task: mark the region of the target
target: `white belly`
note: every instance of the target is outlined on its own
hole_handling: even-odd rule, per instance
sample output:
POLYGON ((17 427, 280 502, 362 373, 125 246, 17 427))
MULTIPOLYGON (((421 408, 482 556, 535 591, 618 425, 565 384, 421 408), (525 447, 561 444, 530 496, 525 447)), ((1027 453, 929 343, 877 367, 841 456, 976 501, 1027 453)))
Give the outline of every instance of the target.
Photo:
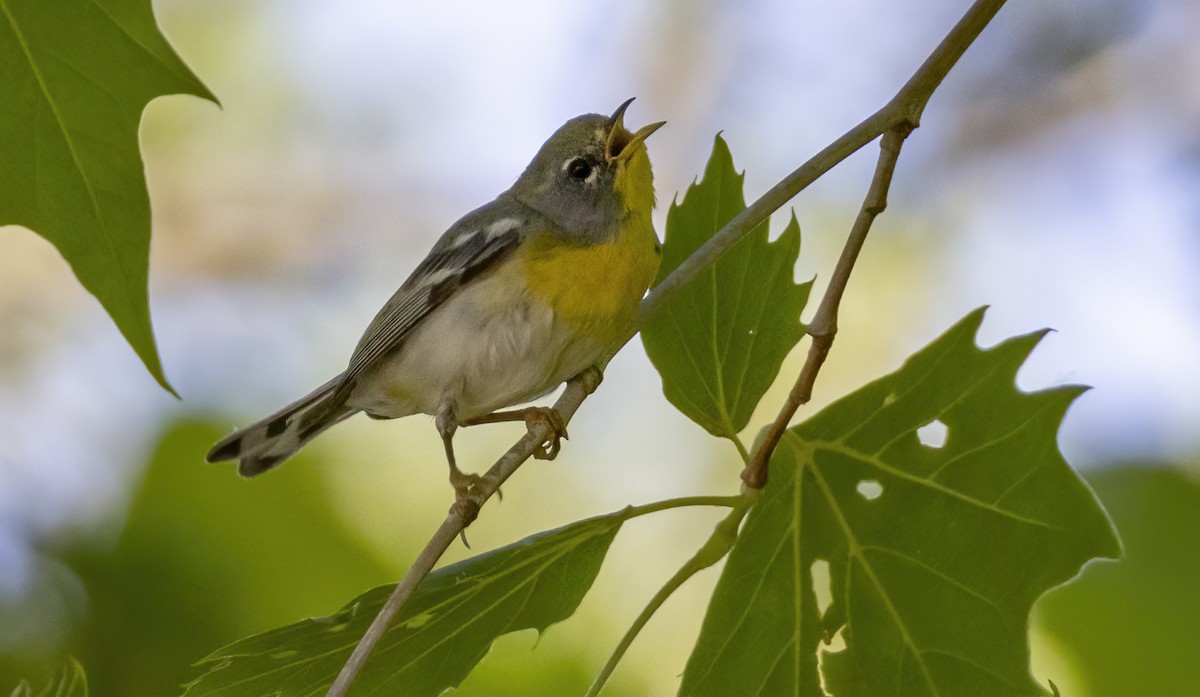
POLYGON ((581 346, 549 307, 530 295, 523 284, 507 274, 492 274, 470 284, 420 322, 397 352, 363 375, 350 398, 349 405, 374 415, 393 418, 416 413, 437 414, 445 405, 450 407, 459 421, 481 416, 496 410, 540 397, 598 360, 603 347, 581 346))

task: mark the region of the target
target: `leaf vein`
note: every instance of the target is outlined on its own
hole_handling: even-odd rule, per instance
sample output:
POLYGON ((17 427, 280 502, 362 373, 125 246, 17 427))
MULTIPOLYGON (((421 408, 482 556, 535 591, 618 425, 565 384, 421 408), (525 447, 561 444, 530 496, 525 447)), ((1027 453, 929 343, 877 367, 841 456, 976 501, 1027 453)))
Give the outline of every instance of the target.
POLYGON ((927 487, 943 494, 1017 522, 1058 532, 1068 532, 1061 527, 1042 521, 1027 517, 976 498, 932 480, 912 474, 894 467, 871 455, 858 452, 836 441, 815 441, 813 445, 853 458, 898 478, 927 487))
POLYGON ((965 583, 903 551, 877 545, 864 545, 862 551, 875 551, 890 555, 911 563, 984 603, 995 612, 1004 624, 1008 625, 1008 619, 998 604, 993 600, 972 588, 965 583))
MULTIPOLYGON (((878 593, 907 646, 914 655, 925 681, 935 697, 939 697, 940 693, 926 664, 922 659, 911 633, 899 613, 885 587, 875 574, 873 567, 861 552, 862 548, 835 496, 829 488, 816 464, 813 462, 807 467, 812 471, 815 482, 821 490, 837 522, 849 544, 849 555, 857 561, 878 593)), ((786 432, 790 438, 797 438, 794 434, 786 432)), ((845 599, 849 605, 849 596, 845 599)))

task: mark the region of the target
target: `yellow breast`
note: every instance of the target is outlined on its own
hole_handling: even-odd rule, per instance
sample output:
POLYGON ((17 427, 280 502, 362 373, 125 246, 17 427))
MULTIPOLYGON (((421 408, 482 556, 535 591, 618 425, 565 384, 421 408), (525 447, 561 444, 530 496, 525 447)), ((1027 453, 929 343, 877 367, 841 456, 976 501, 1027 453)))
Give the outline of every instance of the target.
POLYGON ((572 326, 576 331, 603 342, 615 341, 628 329, 638 304, 657 273, 661 255, 649 216, 643 222, 631 220, 613 242, 587 246, 569 244, 551 234, 536 236, 521 246, 520 259, 529 291, 551 307, 558 318, 572 326))

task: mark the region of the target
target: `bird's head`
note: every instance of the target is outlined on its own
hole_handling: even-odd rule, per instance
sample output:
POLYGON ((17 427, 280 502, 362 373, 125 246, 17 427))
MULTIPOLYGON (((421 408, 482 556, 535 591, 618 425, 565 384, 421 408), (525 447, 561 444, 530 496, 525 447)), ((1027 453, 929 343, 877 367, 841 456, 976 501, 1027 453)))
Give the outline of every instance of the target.
POLYGON ((652 123, 632 133, 624 126, 623 117, 631 99, 620 105, 612 115, 587 114, 570 119, 549 138, 514 185, 512 191, 519 200, 545 215, 571 235, 590 241, 601 241, 611 238, 628 216, 649 216, 655 202, 652 171, 644 140, 666 122, 652 123))

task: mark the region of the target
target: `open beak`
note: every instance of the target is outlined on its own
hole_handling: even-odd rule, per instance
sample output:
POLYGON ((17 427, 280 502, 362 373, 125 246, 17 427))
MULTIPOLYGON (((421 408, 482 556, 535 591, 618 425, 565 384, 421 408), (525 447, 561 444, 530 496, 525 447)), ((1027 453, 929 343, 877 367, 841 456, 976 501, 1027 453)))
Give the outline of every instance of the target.
POLYGON ((620 105, 610 118, 610 129, 605 149, 605 157, 608 162, 620 161, 626 159, 636 151, 638 145, 666 123, 665 121, 653 123, 643 127, 636 132, 630 133, 625 127, 623 122, 624 112, 635 98, 630 98, 620 105))

